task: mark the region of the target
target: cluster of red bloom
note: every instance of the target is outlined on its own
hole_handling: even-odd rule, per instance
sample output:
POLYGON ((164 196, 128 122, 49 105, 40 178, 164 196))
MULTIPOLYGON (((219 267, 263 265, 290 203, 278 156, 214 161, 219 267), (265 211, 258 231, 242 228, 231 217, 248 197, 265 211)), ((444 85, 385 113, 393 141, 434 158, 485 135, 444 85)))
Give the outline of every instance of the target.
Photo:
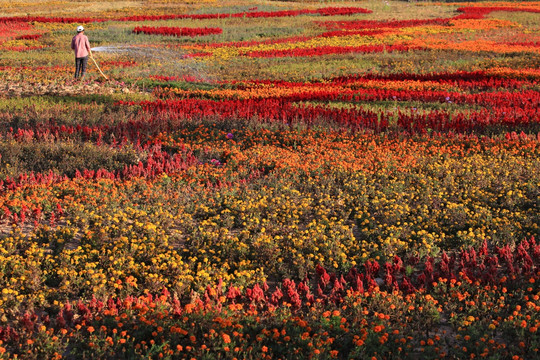
POLYGON ((191 36, 189 37, 201 36, 217 34, 220 34, 224 31, 220 28, 192 28, 170 27, 155 27, 142 26, 133 28, 133 32, 137 34, 150 34, 154 35, 177 36, 177 37, 184 36, 191 36))

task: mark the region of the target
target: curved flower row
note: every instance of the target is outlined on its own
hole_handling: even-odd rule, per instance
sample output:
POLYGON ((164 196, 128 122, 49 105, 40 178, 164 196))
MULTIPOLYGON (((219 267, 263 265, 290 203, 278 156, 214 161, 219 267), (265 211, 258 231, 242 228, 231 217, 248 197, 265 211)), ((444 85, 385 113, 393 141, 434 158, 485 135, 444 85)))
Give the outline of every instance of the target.
POLYGON ((422 48, 413 46, 395 45, 365 45, 361 46, 324 46, 311 49, 307 48, 280 50, 251 51, 244 54, 250 57, 261 57, 265 58, 282 57, 305 57, 322 56, 332 54, 364 53, 397 52, 404 52, 412 50, 421 50, 422 48))
POLYGON ((224 31, 220 28, 191 28, 169 27, 157 27, 142 26, 133 28, 133 33, 138 34, 150 34, 170 36, 192 36, 190 37, 199 36, 209 35, 216 34, 220 34, 224 31))
POLYGON ((470 6, 466 7, 461 7, 456 10, 464 14, 455 17, 461 19, 480 19, 493 12, 499 11, 506 12, 521 12, 540 13, 540 7, 527 7, 493 6, 489 7, 477 6, 470 6))

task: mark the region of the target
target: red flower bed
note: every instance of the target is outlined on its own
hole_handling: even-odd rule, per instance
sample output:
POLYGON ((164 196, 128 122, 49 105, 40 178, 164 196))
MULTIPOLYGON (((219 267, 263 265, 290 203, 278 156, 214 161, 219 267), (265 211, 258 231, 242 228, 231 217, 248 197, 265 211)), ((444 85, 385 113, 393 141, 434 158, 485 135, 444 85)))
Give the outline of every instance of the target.
POLYGON ((435 19, 417 20, 393 20, 389 21, 383 20, 366 20, 344 21, 334 21, 320 22, 319 25, 331 29, 354 30, 365 29, 395 28, 412 27, 428 25, 448 25, 450 20, 451 19, 440 18, 435 19))
POLYGON ((351 15, 360 13, 367 14, 372 13, 372 11, 371 10, 355 7, 330 7, 326 8, 322 8, 314 11, 319 14, 324 16, 345 15, 351 15))
POLYGON ((412 47, 401 45, 365 45, 361 46, 354 46, 350 47, 344 46, 326 46, 315 48, 296 49, 276 50, 254 51, 244 54, 250 57, 264 57, 268 58, 281 57, 307 57, 320 56, 332 54, 364 53, 372 53, 387 52, 402 51, 417 50, 422 48, 416 47, 412 47))
POLYGON ((44 34, 30 34, 28 35, 21 35, 16 37, 15 39, 18 40, 36 40, 40 39, 43 35, 44 34))
POLYGON ((463 13, 455 17, 457 19, 482 19, 487 15, 492 12, 498 11, 509 12, 523 12, 540 13, 540 10, 520 7, 471 7, 462 7, 457 9, 457 11, 463 13))
POLYGON ((517 46, 534 47, 540 47, 540 42, 536 41, 536 42, 531 41, 529 42, 507 42, 503 43, 506 45, 513 46, 517 46))
POLYGON ((11 38, 17 36, 22 32, 27 32, 32 30, 32 25, 25 23, 14 22, 8 21, 0 21, 0 40, 4 40, 7 38, 11 38))
MULTIPOLYGON (((239 118, 246 119, 258 118, 265 122, 298 123, 312 123, 320 119, 325 119, 354 128, 365 128, 382 131, 388 127, 388 119, 374 111, 353 109, 330 109, 323 106, 312 106, 304 105, 299 107, 286 99, 241 100, 227 100, 221 101, 194 99, 184 99, 182 100, 169 100, 145 101, 138 103, 144 111, 159 113, 174 119, 194 119, 208 117, 217 118, 222 120, 239 118)), ((132 105, 136 103, 120 102, 119 104, 132 105)))
POLYGON ((143 26, 139 27, 134 27, 133 32, 137 34, 143 33, 144 34, 149 34, 169 36, 192 36, 190 37, 220 34, 224 31, 220 28, 191 28, 169 27, 152 27, 143 26))

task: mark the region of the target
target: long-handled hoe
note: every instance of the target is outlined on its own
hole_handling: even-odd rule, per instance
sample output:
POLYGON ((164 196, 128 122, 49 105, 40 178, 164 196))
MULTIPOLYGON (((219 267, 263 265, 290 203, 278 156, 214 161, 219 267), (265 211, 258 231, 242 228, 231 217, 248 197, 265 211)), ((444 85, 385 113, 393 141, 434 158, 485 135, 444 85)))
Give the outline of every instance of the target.
POLYGON ((92 60, 102 76, 107 80, 108 80, 107 76, 104 74, 95 60, 92 53, 90 53, 90 56, 92 60))

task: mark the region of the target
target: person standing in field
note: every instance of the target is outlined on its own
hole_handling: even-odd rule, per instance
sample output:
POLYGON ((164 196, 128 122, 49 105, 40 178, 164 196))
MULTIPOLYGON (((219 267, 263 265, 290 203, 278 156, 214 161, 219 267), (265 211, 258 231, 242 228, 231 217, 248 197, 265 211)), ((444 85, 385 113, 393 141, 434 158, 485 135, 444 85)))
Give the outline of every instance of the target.
POLYGON ((91 56, 91 49, 88 38, 84 33, 84 26, 77 26, 77 35, 73 37, 71 44, 71 48, 75 51, 75 60, 76 68, 74 77, 76 78, 80 77, 83 78, 86 72, 88 61, 88 57, 90 53, 91 56))

